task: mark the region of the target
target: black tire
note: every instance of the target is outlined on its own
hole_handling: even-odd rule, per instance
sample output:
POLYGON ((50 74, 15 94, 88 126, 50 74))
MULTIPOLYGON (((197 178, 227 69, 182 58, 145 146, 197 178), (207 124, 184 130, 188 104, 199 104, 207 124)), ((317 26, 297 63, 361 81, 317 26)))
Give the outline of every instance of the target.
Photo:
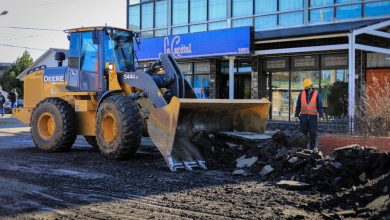
POLYGON ((96 138, 95 136, 84 136, 84 137, 88 144, 92 146, 93 148, 97 150, 99 149, 96 138))
POLYGON ((137 105, 133 100, 127 97, 119 95, 115 95, 104 100, 100 106, 97 113, 96 130, 96 138, 99 149, 104 156, 111 159, 127 159, 135 154, 141 142, 143 125, 142 122, 142 118, 137 105))
POLYGON ((32 138, 37 147, 42 150, 50 152, 56 152, 69 150, 75 142, 77 135, 77 131, 76 114, 72 106, 67 102, 61 99, 57 98, 47 98, 39 103, 32 113, 31 120, 31 132, 32 138), (44 124, 43 118, 50 117, 54 123, 54 128, 51 133, 45 133, 45 129, 39 129, 39 125, 44 124))

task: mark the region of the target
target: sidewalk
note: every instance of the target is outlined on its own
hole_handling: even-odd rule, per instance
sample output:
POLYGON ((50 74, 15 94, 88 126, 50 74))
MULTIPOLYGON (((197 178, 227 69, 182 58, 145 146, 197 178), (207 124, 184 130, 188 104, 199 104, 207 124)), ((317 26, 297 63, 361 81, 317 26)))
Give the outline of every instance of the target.
POLYGON ((11 136, 22 133, 29 133, 30 131, 30 127, 25 125, 14 118, 10 114, 6 114, 4 117, 0 117, 0 137, 5 136, 11 136))
POLYGON ((386 152, 390 152, 390 137, 367 137, 357 136, 341 135, 337 135, 325 134, 323 135, 319 135, 319 143, 320 147, 319 148, 322 152, 326 154, 330 154, 332 153, 334 149, 341 147, 348 146, 346 145, 358 144, 362 146, 372 147, 376 147, 378 150, 386 152))

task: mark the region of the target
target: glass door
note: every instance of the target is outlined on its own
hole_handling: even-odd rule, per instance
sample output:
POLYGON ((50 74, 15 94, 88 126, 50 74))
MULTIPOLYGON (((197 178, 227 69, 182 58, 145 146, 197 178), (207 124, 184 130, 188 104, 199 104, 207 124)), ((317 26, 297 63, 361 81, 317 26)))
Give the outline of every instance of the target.
POLYGON ((289 72, 273 72, 275 73, 271 73, 271 80, 270 95, 270 99, 272 104, 271 111, 271 119, 278 120, 288 120, 289 112, 289 72))
MULTIPOLYGON (((250 61, 246 61, 235 61, 234 74, 234 99, 251 99, 251 75, 252 69, 250 61)), ((225 61, 221 62, 221 66, 220 71, 221 72, 220 79, 220 95, 222 99, 229 99, 229 63, 225 61)))

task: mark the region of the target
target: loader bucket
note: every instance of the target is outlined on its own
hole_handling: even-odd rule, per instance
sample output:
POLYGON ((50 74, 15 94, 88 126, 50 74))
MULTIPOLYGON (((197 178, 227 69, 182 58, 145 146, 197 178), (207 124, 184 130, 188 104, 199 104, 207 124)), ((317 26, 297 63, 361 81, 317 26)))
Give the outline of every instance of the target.
POLYGON ((159 149, 170 169, 175 172, 177 168, 184 168, 191 171, 193 167, 199 167, 203 169, 207 169, 205 162, 201 154, 197 148, 191 141, 193 134, 201 130, 210 132, 245 131, 259 133, 264 133, 269 111, 270 103, 267 99, 255 100, 198 99, 180 99, 173 97, 168 105, 154 110, 151 113, 148 120, 148 131, 151 139, 159 149))

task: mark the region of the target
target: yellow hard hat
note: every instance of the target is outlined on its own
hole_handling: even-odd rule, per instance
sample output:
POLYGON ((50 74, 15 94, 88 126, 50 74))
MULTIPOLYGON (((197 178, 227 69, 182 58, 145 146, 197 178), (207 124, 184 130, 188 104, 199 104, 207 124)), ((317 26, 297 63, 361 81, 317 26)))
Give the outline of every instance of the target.
POLYGON ((310 88, 313 84, 311 80, 310 79, 306 79, 303 81, 303 85, 305 89, 310 88))

